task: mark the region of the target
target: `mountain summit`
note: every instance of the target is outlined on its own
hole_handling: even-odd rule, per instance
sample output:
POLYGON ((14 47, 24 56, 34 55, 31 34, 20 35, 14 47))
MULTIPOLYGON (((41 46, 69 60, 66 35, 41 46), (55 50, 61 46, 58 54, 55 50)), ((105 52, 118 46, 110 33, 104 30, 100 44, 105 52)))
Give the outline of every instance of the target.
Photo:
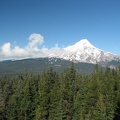
POLYGON ((94 47, 87 39, 83 39, 79 41, 80 42, 75 43, 75 46, 80 46, 78 47, 82 46, 86 46, 87 48, 87 46, 91 47, 89 46, 94 47))
POLYGON ((64 59, 73 61, 82 62, 92 63, 94 64, 104 62, 104 63, 107 62, 114 60, 116 60, 120 59, 120 57, 111 53, 107 52, 106 52, 95 47, 86 39, 83 39, 73 45, 69 46, 65 48, 64 49, 62 53, 59 57, 64 59))
POLYGON ((79 51, 80 49, 80 51, 85 49, 88 48, 95 48, 87 39, 83 39, 73 45, 69 46, 64 49, 67 51, 79 51))
MULTIPOLYGON (((115 63, 119 61, 120 61, 120 56, 116 55, 113 54, 102 50, 98 48, 97 48, 93 45, 86 39, 83 39, 77 42, 73 45, 70 45, 64 48, 60 48, 56 46, 54 49, 44 49, 31 52, 29 50, 25 51, 25 55, 28 56, 25 58, 50 58, 50 59, 54 58, 58 58, 66 60, 73 61, 78 63, 79 62, 89 63, 96 64, 96 63, 102 65, 107 66, 110 62, 114 62, 115 63)), ((19 58, 21 59, 17 58, 19 59, 13 59, 13 61, 17 60, 26 59, 24 58, 19 58)), ((14 50, 11 50, 11 52, 14 52, 14 50)), ((22 53, 25 50, 21 49, 23 50, 22 52, 20 51, 22 53)), ((17 52, 19 50, 18 48, 17 52)), ((24 55, 23 53, 22 55, 24 55)), ((0 62, 2 62, 1 60, 0 62)))

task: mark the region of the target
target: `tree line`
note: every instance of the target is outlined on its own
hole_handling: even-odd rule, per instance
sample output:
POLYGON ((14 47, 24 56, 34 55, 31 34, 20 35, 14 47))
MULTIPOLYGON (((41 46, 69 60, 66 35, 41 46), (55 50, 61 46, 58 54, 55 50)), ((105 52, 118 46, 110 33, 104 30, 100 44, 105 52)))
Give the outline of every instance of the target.
POLYGON ((108 67, 105 71, 99 70, 98 65, 95 66, 94 72, 90 75, 83 75, 76 71, 74 67, 73 63, 69 68, 65 69, 63 73, 59 74, 51 68, 48 70, 36 75, 27 72, 21 75, 16 75, 16 76, 0 78, 0 120, 119 120, 120 118, 120 67, 116 68, 116 70, 112 70, 108 67))

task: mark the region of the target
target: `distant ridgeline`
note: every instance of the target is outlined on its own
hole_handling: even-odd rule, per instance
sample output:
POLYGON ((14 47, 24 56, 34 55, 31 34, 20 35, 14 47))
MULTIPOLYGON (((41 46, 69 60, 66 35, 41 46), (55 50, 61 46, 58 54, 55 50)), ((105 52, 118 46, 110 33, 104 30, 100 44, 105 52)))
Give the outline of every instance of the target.
MULTIPOLYGON (((31 58, 31 59, 15 60, 11 60, 1 61, 0 64, 0 76, 9 76, 17 74, 21 74, 25 72, 25 71, 34 73, 35 74, 41 73, 44 70, 46 70, 50 68, 51 67, 56 71, 59 73, 62 73, 66 67, 67 69, 71 64, 72 62, 71 61, 58 58, 31 58)), ((75 69, 79 72, 83 74, 91 74, 93 72, 95 65, 95 64, 81 62, 73 61, 74 63, 75 69)), ((112 62, 108 62, 107 65, 102 63, 100 63, 99 68, 101 69, 105 69, 108 64, 108 67, 114 68, 120 64, 116 61, 110 61, 112 62)))
MULTIPOLYGON (((14 65, 13 68, 15 71, 15 68, 20 67, 16 73, 21 69, 23 69, 23 66, 27 68, 31 64, 31 71, 34 67, 35 63, 37 67, 36 69, 37 73, 35 74, 28 72, 20 75, 13 75, 10 77, 5 76, 0 78, 0 120, 100 120, 98 119, 105 120, 120 120, 120 66, 116 69, 112 69, 108 68, 104 71, 98 69, 98 65, 95 65, 92 74, 84 75, 77 71, 73 64, 66 62, 65 64, 61 59, 61 64, 55 64, 54 66, 58 67, 65 66, 69 65, 69 67, 65 69, 60 73, 57 72, 51 68, 43 71, 38 74, 36 74, 44 68, 38 69, 38 68, 45 65, 47 66, 48 59, 44 59, 44 63, 41 58, 37 60, 29 59, 30 60, 13 61, 15 62, 9 61, 5 61, 4 66, 8 67, 10 72, 12 67, 10 64, 14 65), (41 66, 38 65, 41 63, 41 66)), ((50 65, 53 65, 52 60, 49 60, 50 65)), ((88 66, 86 66, 86 71, 88 66)), ((91 66, 89 63, 89 67, 91 66)), ((79 64, 74 64, 77 65, 79 64)))

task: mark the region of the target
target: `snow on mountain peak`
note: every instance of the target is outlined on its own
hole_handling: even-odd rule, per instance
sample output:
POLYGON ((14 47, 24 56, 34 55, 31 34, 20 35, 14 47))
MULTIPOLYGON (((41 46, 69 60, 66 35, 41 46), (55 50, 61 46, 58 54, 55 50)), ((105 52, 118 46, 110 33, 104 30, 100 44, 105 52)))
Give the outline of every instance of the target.
POLYGON ((73 45, 69 46, 65 48, 64 47, 64 51, 60 56, 60 58, 64 58, 63 59, 75 61, 82 62, 94 63, 104 61, 104 62, 113 60, 117 58, 116 56, 112 54, 99 49, 95 47, 86 39, 83 39, 73 45))
POLYGON ((88 48, 95 48, 87 39, 83 39, 73 45, 69 46, 64 49, 67 51, 75 52, 79 51, 83 51, 88 48))
POLYGON ((82 46, 87 47, 94 47, 87 39, 83 39, 79 41, 80 42, 75 43, 75 47, 76 46, 82 47, 80 46, 84 47, 82 46))
POLYGON ((91 43, 86 39, 83 39, 76 43, 77 44, 86 44, 86 45, 91 43))

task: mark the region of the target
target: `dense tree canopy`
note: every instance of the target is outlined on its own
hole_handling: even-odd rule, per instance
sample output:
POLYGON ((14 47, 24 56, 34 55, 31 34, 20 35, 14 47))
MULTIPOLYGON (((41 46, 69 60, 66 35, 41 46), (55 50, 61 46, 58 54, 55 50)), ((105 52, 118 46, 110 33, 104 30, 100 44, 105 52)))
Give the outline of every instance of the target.
POLYGON ((0 78, 0 120, 119 120, 120 118, 120 69, 119 67, 114 70, 107 68, 106 71, 99 70, 97 64, 94 71, 91 75, 87 76, 81 74, 76 71, 74 67, 73 62, 72 65, 64 71, 61 75, 57 73, 51 68, 47 71, 42 72, 42 74, 35 75, 31 73, 25 73, 21 75, 18 75, 10 77, 6 77, 0 78))

